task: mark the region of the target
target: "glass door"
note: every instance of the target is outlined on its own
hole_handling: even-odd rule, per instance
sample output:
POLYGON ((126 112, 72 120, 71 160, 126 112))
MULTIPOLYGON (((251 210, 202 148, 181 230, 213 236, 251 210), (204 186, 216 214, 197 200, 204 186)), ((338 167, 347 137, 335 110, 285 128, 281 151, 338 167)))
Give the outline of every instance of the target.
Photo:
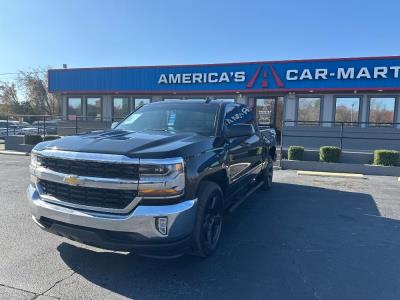
POLYGON ((256 101, 256 121, 259 126, 262 126, 275 127, 276 111, 276 98, 257 98, 256 101))
POLYGON ((282 126, 284 105, 284 97, 280 96, 279 97, 275 97, 255 98, 255 103, 256 121, 259 127, 265 127, 274 128, 276 132, 277 136, 277 142, 280 143, 280 138, 282 126))

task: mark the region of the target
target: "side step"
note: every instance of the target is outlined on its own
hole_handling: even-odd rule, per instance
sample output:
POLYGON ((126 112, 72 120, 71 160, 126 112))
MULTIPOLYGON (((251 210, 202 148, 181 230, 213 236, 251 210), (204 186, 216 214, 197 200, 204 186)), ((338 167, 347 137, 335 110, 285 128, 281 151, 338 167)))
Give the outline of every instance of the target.
POLYGON ((262 186, 263 182, 261 182, 259 183, 245 194, 243 197, 239 199, 229 208, 228 212, 231 213, 235 210, 252 194, 260 187, 262 186))

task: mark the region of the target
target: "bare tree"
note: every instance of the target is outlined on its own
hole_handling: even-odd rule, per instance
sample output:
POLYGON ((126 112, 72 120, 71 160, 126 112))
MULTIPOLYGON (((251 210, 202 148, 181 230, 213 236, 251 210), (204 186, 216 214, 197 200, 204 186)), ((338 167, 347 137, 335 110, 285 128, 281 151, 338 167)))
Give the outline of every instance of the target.
POLYGON ((18 99, 17 90, 16 86, 14 83, 10 84, 6 82, 0 82, 0 112, 4 114, 11 113, 16 112, 14 113, 19 113, 20 109, 20 103, 18 99))
POLYGON ((47 71, 43 68, 42 68, 31 71, 33 72, 27 72, 21 71, 18 76, 18 85, 23 93, 27 102, 28 102, 35 112, 37 114, 57 115, 59 112, 59 101, 57 95, 49 93, 47 89, 48 83, 47 71))

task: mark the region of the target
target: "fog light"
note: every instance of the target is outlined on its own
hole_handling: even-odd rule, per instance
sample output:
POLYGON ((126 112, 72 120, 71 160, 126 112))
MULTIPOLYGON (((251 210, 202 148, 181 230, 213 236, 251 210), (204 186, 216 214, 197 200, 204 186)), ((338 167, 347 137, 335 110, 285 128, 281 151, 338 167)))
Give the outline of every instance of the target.
POLYGON ((157 217, 155 221, 157 230, 163 235, 167 235, 168 218, 166 217, 157 217))

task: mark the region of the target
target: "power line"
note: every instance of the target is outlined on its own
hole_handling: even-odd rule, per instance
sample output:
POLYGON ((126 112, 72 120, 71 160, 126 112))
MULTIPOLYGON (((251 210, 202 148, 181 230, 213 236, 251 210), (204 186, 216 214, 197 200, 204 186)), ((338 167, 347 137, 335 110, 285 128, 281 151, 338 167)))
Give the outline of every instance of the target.
MULTIPOLYGON (((0 73, 0 76, 15 75, 17 75, 21 73, 19 72, 9 72, 7 73, 0 73)), ((26 73, 36 74, 43 73, 47 73, 47 71, 27 71, 26 73)))

